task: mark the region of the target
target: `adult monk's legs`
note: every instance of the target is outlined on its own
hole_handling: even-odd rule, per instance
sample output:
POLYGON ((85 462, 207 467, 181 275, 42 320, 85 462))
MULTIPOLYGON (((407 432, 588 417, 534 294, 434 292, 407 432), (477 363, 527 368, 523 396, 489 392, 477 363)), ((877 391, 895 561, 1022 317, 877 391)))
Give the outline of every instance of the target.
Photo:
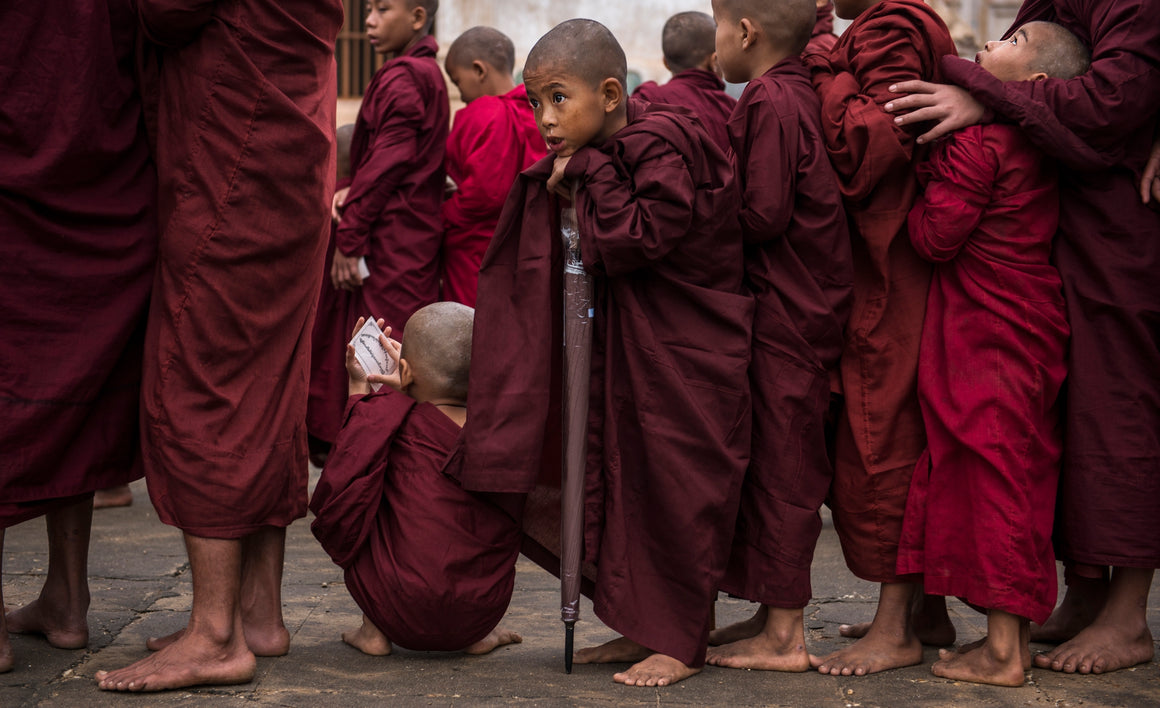
POLYGON ((1153 569, 1118 567, 1113 569, 1106 602, 1094 621, 1070 640, 1051 651, 1034 657, 1035 666, 1070 673, 1104 673, 1150 661, 1154 654, 1153 640, 1146 618, 1148 597, 1154 573, 1153 569))
POLYGON ((221 685, 245 683, 252 679, 256 664, 254 656, 246 644, 240 606, 242 554, 242 540, 200 538, 186 533, 184 537, 190 561, 193 586, 193 603, 188 625, 177 639, 156 653, 128 667, 110 672, 98 671, 95 677, 101 689, 124 691, 157 691, 204 684, 221 685))
POLYGON ((864 636, 852 645, 823 657, 810 656, 810 662, 819 672, 837 676, 864 675, 890 669, 914 665, 922 662, 922 644, 914 633, 910 620, 912 598, 920 587, 912 583, 882 583, 880 590, 879 602, 874 619, 864 636))
POLYGON ((804 628, 804 609, 787 609, 762 605, 759 615, 764 613, 764 625, 756 635, 736 640, 722 646, 710 648, 707 654, 706 663, 723 667, 798 672, 804 672, 810 668, 810 657, 805 647, 804 628))
POLYGON ((92 497, 86 497, 79 501, 46 514, 49 543, 49 564, 46 580, 38 599, 18 609, 6 613, 7 629, 13 633, 42 634, 52 646, 65 649, 77 649, 86 646, 89 638, 87 616, 90 599, 87 577, 87 563, 92 515, 92 497))

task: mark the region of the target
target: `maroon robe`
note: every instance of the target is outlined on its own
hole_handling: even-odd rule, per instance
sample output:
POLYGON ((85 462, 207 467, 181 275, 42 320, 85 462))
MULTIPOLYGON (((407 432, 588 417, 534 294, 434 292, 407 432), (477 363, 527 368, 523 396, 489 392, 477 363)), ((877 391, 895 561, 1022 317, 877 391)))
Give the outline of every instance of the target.
POLYGON ((824 5, 817 8, 816 22, 806 49, 802 53, 816 53, 829 54, 838 43, 838 37, 834 32, 834 7, 832 2, 828 2, 824 5))
MULTIPOLYGON (((362 101, 352 137, 351 150, 352 184, 345 201, 337 234, 337 249, 348 257, 365 257, 370 274, 358 292, 358 315, 385 319, 398 339, 403 333, 405 323, 416 310, 439 300, 439 249, 442 236, 441 207, 446 189, 444 163, 450 111, 445 81, 436 59, 437 43, 425 36, 403 54, 385 63, 371 80, 362 101)), ((337 338, 348 340, 355 321, 343 323, 337 338)))
POLYGON ((484 496, 468 492, 440 471, 460 434, 460 427, 437 408, 385 387, 381 393, 351 398, 341 432, 309 504, 316 517, 310 528, 334 562, 344 569, 345 583, 360 608, 392 642, 414 650, 460 650, 484 638, 502 620, 512 595, 520 543, 519 519, 484 496))
POLYGON ((525 87, 521 84, 503 96, 481 96, 457 112, 447 143, 446 172, 458 187, 442 206, 443 238, 441 254, 442 282, 442 299, 459 302, 474 308, 480 264, 493 235, 507 195, 520 172, 547 153, 547 146, 538 129, 525 87))
POLYGON ((57 3, 5 3, 0 9, 0 23, 5 39, 0 45, 0 187, 0 413, 0 530, 73 501, 78 496, 139 478, 138 414, 144 326, 156 255, 156 180, 143 127, 141 102, 134 80, 135 17, 130 0, 116 0, 79 6, 57 3))
POLYGON ((925 189, 909 216, 910 238, 921 257, 935 263, 920 348, 918 391, 929 445, 912 478, 899 550, 898 573, 922 573, 925 593, 959 597, 976 606, 1001 610, 1042 623, 1052 611, 1056 598, 1056 575, 1051 536, 1062 450, 1059 398, 1065 377, 1068 330, 1060 276, 1049 260, 1060 211, 1054 168, 1012 125, 987 125, 968 128, 937 144, 930 159, 919 171, 925 189))
POLYGON ((1012 29, 1034 19, 1060 22, 1091 48, 1091 69, 1077 79, 1002 83, 969 62, 945 61, 947 79, 964 87, 1002 119, 1016 122, 1037 147, 1070 167, 1060 174, 1061 214, 1054 259, 1062 277, 1072 331, 1067 389, 1065 456, 1056 526, 1056 548, 1061 557, 1084 564, 1160 568, 1160 324, 1160 289, 1155 285, 1160 268, 1160 212, 1141 204, 1138 184, 1160 116, 1160 8, 1158 0, 1037 0, 1024 5, 1012 29))
MULTIPOLYGON (((740 205, 729 161, 704 130, 682 110, 631 100, 627 126, 602 145, 583 148, 570 161, 566 175, 579 183, 577 210, 583 260, 593 277, 596 296, 586 504, 585 553, 597 566, 594 611, 607 625, 640 644, 696 667, 703 664, 712 603, 726 564, 750 442, 750 405, 747 375, 753 302, 742 290, 742 242, 735 216, 740 205)), ((557 200, 544 188, 554 160, 549 156, 523 173, 512 191, 481 272, 473 348, 489 355, 473 359, 464 450, 448 467, 468 490, 530 492, 540 478, 560 484, 561 251, 557 200)))
POLYGON ((240 538, 267 526, 284 527, 305 514, 307 498, 306 429, 310 336, 327 242, 329 198, 334 186, 335 81, 334 43, 343 15, 339 1, 288 0, 274 4, 252 0, 197 5, 173 0, 138 0, 141 28, 154 43, 153 82, 144 89, 156 112, 161 238, 160 254, 146 339, 142 426, 147 481, 151 498, 162 521, 199 537, 240 538))
POLYGON ((835 373, 844 342, 843 331, 849 311, 853 274, 850 240, 838 182, 825 150, 819 114, 819 101, 798 55, 782 61, 747 86, 728 125, 744 204, 739 216, 746 245, 746 282, 756 301, 753 353, 749 376, 753 399, 753 443, 729 568, 722 589, 734 595, 776 607, 803 608, 811 599, 810 567, 821 524, 818 511, 829 490, 833 469, 827 451, 824 422, 829 406, 831 373, 835 373))
POLYGON ((931 267, 917 256, 907 236, 906 218, 918 190, 912 168, 921 155, 914 140, 921 130, 899 128, 881 106, 894 97, 888 86, 908 79, 938 80, 939 57, 956 52, 945 24, 933 10, 919 0, 883 0, 863 12, 843 34, 829 57, 812 53, 806 56, 821 103, 827 149, 840 181, 850 223, 855 270, 853 302, 841 364, 841 382, 847 410, 838 425, 831 504, 848 566, 858 577, 875 582, 894 582, 898 539, 912 470, 926 443, 916 391, 918 351, 931 267))
POLYGON ((692 68, 676 74, 663 86, 651 81, 642 84, 632 93, 635 97, 651 102, 681 107, 691 111, 722 150, 728 151, 730 144, 726 126, 737 100, 725 93, 725 84, 717 75, 700 68, 692 68))

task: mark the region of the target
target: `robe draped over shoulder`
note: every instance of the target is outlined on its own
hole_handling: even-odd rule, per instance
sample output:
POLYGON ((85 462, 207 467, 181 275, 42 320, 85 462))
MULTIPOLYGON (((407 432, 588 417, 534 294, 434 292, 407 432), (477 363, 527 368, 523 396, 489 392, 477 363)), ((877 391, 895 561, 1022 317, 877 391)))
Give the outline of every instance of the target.
POLYGON ((685 108, 697 117, 718 146, 724 151, 729 150, 729 138, 726 126, 737 100, 725 92, 725 83, 716 75, 701 68, 692 68, 674 75, 667 83, 660 85, 652 81, 641 84, 634 92, 634 96, 646 101, 685 108))

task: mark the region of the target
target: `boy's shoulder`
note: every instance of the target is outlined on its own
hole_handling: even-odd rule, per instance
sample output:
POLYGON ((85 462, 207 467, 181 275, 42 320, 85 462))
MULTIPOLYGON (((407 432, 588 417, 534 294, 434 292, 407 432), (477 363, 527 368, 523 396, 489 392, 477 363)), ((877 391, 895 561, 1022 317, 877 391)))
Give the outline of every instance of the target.
POLYGON ((734 115, 744 118, 748 114, 774 113, 780 116, 788 116, 811 115, 819 111, 820 102, 814 89, 807 70, 796 56, 776 65, 764 74, 750 81, 743 92, 734 115))

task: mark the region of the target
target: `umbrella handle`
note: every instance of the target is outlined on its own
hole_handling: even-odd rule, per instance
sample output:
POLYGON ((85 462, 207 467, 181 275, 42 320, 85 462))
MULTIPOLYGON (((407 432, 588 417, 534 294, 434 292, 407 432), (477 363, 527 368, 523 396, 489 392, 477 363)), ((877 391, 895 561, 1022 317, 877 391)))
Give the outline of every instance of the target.
POLYGON ((574 640, 575 621, 565 622, 565 670, 567 674, 571 674, 573 666, 574 640))

